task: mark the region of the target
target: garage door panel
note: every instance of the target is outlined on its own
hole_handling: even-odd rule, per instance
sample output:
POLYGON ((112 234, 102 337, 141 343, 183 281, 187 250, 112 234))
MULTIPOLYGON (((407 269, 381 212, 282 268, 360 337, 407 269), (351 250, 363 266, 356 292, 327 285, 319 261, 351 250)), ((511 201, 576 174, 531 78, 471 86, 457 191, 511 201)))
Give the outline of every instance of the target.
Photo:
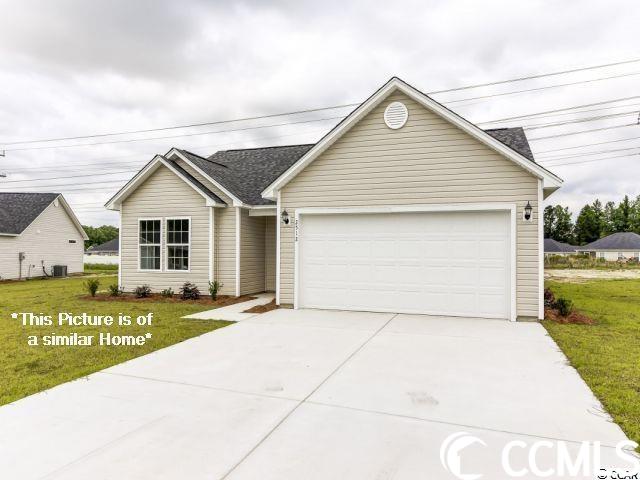
POLYGON ((509 318, 510 299, 510 225, 508 212, 441 212, 423 213, 302 215, 299 227, 298 304, 304 307, 329 308, 505 318, 509 318))

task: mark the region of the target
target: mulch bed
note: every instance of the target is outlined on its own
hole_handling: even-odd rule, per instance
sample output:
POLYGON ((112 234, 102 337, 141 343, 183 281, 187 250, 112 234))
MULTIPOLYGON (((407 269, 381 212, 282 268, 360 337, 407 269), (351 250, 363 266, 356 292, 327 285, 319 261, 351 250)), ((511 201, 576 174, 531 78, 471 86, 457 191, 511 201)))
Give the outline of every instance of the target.
POLYGON ((591 318, 583 314, 576 311, 572 311, 569 315, 565 317, 561 315, 557 309, 545 307, 544 314, 545 320, 547 320, 562 324, 575 324, 592 325, 596 322, 591 318))
POLYGON ((274 299, 270 302, 266 304, 254 306, 242 312, 244 313, 265 313, 279 308, 274 299))
POLYGON ((234 296, 218 295, 216 301, 213 301, 210 296, 202 296, 197 300, 182 300, 178 294, 171 297, 165 297, 155 293, 148 297, 142 298, 136 298, 134 294, 125 293, 120 296, 113 296, 103 293, 98 293, 94 298, 89 295, 79 296, 82 300, 89 300, 111 302, 117 301, 126 302, 153 303, 179 303, 205 305, 216 307, 221 307, 255 299, 255 297, 247 296, 234 297, 234 296))

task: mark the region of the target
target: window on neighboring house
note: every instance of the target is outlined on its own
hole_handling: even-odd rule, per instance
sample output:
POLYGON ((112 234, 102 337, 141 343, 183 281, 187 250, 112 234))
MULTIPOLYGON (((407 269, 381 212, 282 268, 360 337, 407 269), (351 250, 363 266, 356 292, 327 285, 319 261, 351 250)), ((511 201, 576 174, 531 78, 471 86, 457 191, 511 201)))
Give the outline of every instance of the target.
POLYGON ((598 257, 602 259, 606 258, 605 257, 605 253, 603 252, 598 252, 598 257))
POLYGON ((139 268, 142 270, 161 270, 161 220, 139 220, 139 268))
POLYGON ((618 260, 623 260, 625 258, 623 252, 618 252, 618 260))
POLYGON ((190 219, 167 219, 166 223, 167 233, 167 270, 189 270, 189 254, 190 232, 190 219))

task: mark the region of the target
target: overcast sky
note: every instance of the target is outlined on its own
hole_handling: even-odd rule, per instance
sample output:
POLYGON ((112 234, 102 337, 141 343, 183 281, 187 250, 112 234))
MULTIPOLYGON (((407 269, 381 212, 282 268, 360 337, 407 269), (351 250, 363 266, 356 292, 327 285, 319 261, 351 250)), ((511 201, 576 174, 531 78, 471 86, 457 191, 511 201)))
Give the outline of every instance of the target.
MULTIPOLYGON (((395 74, 424 92, 640 58, 640 4, 636 1, 429 1, 347 2, 257 1, 253 2, 175 1, 50 1, 0 0, 4 18, 0 30, 0 143, 8 151, 0 161, 0 191, 56 191, 64 193, 85 225, 117 224, 117 216, 101 206, 144 163, 175 145, 205 155, 220 149, 314 142, 349 110, 345 108, 297 116, 140 134, 31 144, 5 145, 9 142, 135 130, 270 114, 360 102, 395 74), (320 121, 265 128, 253 127, 311 119, 320 121), (141 141, 129 140, 187 134, 191 136, 141 141), (120 143, 67 147, 72 145, 107 141, 120 143), (201 133, 242 128, 246 130, 202 134, 201 133)), ((436 95, 437 99, 473 122, 478 122, 629 97, 636 98, 559 116, 520 120, 493 126, 535 125, 624 112, 628 115, 526 131, 529 139, 588 129, 636 123, 640 106, 640 74, 518 94, 450 103, 454 100, 640 72, 639 62, 566 75, 436 95)), ((640 194, 639 170, 640 125, 530 142, 535 152, 622 139, 631 140, 538 154, 541 165, 590 161, 549 168, 565 179, 565 186, 548 201, 568 205, 574 210, 598 197, 604 201, 640 194), (613 152, 551 160, 544 157, 613 150, 613 152)))

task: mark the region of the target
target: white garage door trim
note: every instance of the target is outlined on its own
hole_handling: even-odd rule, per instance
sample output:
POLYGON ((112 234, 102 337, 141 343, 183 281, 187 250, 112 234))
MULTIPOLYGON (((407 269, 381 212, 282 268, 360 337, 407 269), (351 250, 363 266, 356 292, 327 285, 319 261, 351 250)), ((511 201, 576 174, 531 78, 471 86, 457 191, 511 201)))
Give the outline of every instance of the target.
POLYGON ((509 213, 510 221, 510 304, 509 320, 516 321, 516 204, 508 203, 478 203, 476 204, 419 205, 371 207, 343 208, 330 208, 314 207, 297 209, 295 213, 294 266, 294 309, 299 309, 299 283, 300 279, 299 242, 300 217, 304 215, 362 214, 429 212, 460 212, 505 211, 509 213))

